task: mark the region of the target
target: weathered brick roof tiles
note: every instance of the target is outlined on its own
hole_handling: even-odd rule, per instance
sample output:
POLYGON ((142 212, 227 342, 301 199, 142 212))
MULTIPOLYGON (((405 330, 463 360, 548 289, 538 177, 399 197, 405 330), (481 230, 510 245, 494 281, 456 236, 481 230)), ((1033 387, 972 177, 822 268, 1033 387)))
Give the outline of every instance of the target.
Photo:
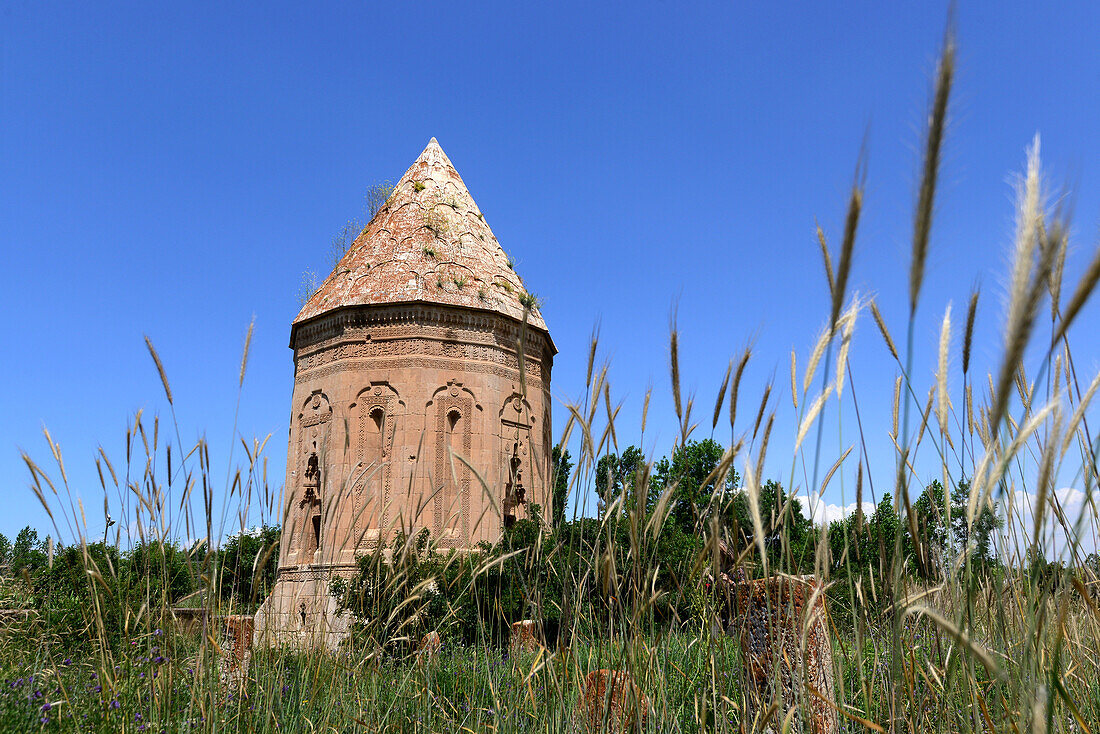
MULTIPOLYGON (((531 301, 523 284, 450 160, 433 137, 428 145, 396 185, 390 197, 356 239, 344 257, 295 318, 295 325, 341 307, 409 302, 426 302, 493 311, 522 320, 525 301, 531 301)), ((527 323, 546 332, 547 328, 537 307, 531 310, 527 323)))

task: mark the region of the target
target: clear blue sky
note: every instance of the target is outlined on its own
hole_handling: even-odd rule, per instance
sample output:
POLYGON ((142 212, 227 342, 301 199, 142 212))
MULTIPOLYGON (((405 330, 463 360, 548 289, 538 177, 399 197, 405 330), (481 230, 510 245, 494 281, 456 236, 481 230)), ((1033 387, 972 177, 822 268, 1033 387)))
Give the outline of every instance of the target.
MULTIPOLYGON (((668 319, 678 300, 685 390, 695 389, 703 438, 727 361, 751 340, 756 352, 742 384, 742 422, 752 419, 763 386, 774 373, 779 412, 768 474, 785 479, 790 469, 789 350, 796 348, 801 365, 827 315, 828 299, 814 233, 815 217, 837 243, 854 162, 867 135, 867 195, 850 286, 876 296, 898 339, 904 330, 910 233, 923 120, 947 12, 947 3, 712 3, 548 4, 382 3, 285 5, 42 3, 15 0, 0 7, 0 246, 8 279, 0 297, 7 324, 0 378, 0 533, 49 522, 28 489, 19 446, 49 465, 42 425, 62 444, 71 480, 97 518, 102 501, 92 459, 98 444, 120 463, 127 419, 138 409, 166 416, 167 405, 141 336, 157 344, 173 388, 184 442, 206 433, 217 465, 231 446, 240 352, 248 322, 257 318, 251 360, 240 405, 239 434, 272 435, 267 452, 274 484, 283 482, 292 373, 288 336, 302 270, 324 268, 329 242, 345 221, 362 213, 364 192, 375 181, 399 177, 433 135, 439 139, 531 289, 538 293, 558 348, 552 393, 566 401, 582 395, 589 333, 600 322, 602 352, 612 359, 613 397, 625 399, 617 437, 634 442, 646 385, 655 387, 644 449, 662 456, 676 435, 668 379, 668 319)), ((918 326, 917 392, 928 389, 942 309, 952 300, 960 324, 972 283, 984 285, 975 368, 983 375, 997 349, 1012 217, 1010 176, 1023 166, 1026 145, 1039 131, 1050 179, 1076 189, 1076 244, 1066 272, 1073 284, 1096 245, 1100 208, 1100 53, 1100 7, 1093 3, 958 3, 959 65, 928 271, 918 326)), ((888 439, 894 367, 868 317, 858 330, 852 360, 879 494, 894 473, 888 439)), ((1100 350, 1097 304, 1090 304, 1073 335, 1084 379, 1094 374, 1100 350)), ((856 438, 851 407, 827 419, 826 457, 856 438)), ((851 502, 851 474, 830 487, 829 502, 851 502)), ((567 413, 557 405, 555 433, 567 413)))

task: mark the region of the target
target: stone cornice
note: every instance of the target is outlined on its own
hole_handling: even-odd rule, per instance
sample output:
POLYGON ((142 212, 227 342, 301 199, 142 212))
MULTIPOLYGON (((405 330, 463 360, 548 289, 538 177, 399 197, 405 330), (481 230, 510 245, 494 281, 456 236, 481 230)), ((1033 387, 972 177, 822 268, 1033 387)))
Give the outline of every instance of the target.
MULTIPOLYGON (((462 308, 419 302, 347 307, 328 312, 321 316, 292 326, 290 348, 302 351, 320 342, 336 339, 350 329, 357 329, 408 324, 431 327, 456 328, 493 334, 501 344, 515 343, 523 327, 521 322, 494 311, 462 308)), ((534 341, 540 337, 545 340, 546 354, 550 357, 558 352, 548 333, 537 327, 528 324, 528 338, 534 341)))

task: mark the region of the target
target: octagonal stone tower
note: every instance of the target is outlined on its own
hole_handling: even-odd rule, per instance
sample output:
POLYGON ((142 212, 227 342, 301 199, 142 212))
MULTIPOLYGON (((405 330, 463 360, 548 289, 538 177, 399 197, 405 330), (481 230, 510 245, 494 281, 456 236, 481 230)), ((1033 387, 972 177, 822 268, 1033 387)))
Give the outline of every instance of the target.
POLYGON ((533 502, 551 513, 549 483, 551 444, 550 371, 556 350, 540 313, 448 157, 433 138, 293 323, 291 333, 295 371, 277 584, 257 614, 256 641, 334 648, 346 631, 348 620, 337 618, 328 587, 334 577, 351 575, 357 556, 388 545, 397 533, 413 534, 427 528, 438 548, 463 550, 498 539, 503 526, 527 515, 533 502), (468 461, 485 480, 486 489, 462 459, 468 461))

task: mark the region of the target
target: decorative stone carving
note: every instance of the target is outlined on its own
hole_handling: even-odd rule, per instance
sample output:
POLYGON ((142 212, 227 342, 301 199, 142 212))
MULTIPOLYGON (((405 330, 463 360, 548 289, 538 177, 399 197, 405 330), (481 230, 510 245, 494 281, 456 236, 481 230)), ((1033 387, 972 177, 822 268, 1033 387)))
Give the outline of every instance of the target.
POLYGON ((468 461, 471 455, 475 403, 469 390, 462 389, 462 383, 453 380, 437 392, 431 404, 436 418, 435 444, 434 507, 433 529, 440 544, 446 547, 462 547, 470 541, 470 504, 471 478, 469 470, 459 459, 452 459, 452 452, 459 451, 468 461), (458 516, 455 524, 456 511, 458 516))
POLYGON ((393 446, 398 422, 402 417, 405 405, 394 388, 387 383, 377 382, 361 391, 349 409, 356 417, 357 428, 356 456, 358 461, 353 470, 355 548, 371 549, 384 542, 387 535, 380 530, 387 527, 387 509, 391 503, 394 471, 393 460, 393 446))

